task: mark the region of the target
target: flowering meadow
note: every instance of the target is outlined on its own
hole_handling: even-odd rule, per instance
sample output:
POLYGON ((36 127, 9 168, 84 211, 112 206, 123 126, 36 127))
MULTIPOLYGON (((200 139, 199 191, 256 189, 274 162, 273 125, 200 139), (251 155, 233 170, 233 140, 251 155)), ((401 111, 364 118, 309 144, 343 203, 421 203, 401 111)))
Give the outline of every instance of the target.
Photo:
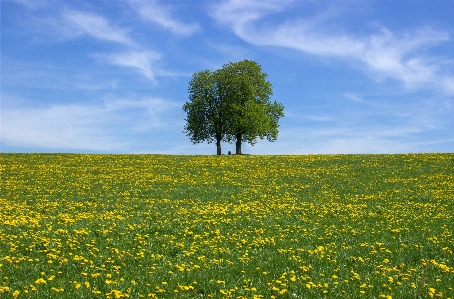
POLYGON ((44 154, 0 154, 1 175, 0 206, 0 298, 454 298, 454 154, 378 155, 228 156, 104 155, 44 154))

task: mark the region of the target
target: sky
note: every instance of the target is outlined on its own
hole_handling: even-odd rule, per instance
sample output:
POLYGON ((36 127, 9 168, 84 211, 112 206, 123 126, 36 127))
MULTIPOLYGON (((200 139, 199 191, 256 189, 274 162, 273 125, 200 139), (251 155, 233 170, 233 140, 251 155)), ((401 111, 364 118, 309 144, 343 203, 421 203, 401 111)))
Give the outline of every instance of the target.
MULTIPOLYGON (((223 1, 105 0, 1 0, 1 73, 0 152, 176 154, 216 154, 215 143, 193 144, 183 131, 186 116, 181 107, 188 101, 188 87, 193 74, 207 69, 213 71, 228 63, 248 59, 259 63, 273 87, 272 100, 283 104, 285 116, 279 120, 279 136, 275 142, 260 140, 253 146, 243 143, 243 154, 332 154, 454 152, 454 0, 420 1, 355 1, 227 0, 223 1)), ((222 152, 235 151, 235 144, 222 143, 222 152)))

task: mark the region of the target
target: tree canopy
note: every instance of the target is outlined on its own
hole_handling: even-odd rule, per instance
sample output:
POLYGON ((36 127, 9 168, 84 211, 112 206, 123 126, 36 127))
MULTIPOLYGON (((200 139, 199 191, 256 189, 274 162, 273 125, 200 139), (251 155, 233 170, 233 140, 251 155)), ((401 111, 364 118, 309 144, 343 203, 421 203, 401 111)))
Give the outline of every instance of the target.
POLYGON ((226 124, 226 118, 223 112, 223 104, 217 91, 215 74, 208 70, 194 73, 193 78, 189 84, 189 101, 184 104, 183 109, 187 114, 185 131, 194 144, 206 141, 210 143, 216 139, 217 150, 217 154, 221 155, 221 140, 225 140, 226 124))
POLYGON ((256 62, 247 60, 234 63, 230 62, 214 72, 207 70, 195 73, 189 84, 189 101, 182 108, 187 114, 185 131, 193 143, 197 143, 206 141, 209 143, 216 140, 217 148, 217 154, 221 154, 221 141, 231 142, 236 140, 236 154, 241 154, 241 145, 244 140, 254 146, 258 138, 262 139, 267 138, 268 141, 276 141, 278 134, 278 119, 284 116, 283 106, 275 101, 271 103, 272 87, 270 82, 266 80, 267 76, 256 62))

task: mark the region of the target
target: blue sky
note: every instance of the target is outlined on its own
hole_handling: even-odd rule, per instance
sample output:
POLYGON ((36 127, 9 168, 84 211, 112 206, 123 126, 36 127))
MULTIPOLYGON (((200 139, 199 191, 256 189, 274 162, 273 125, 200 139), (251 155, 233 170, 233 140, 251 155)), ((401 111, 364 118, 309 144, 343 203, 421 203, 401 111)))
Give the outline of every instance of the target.
MULTIPOLYGON (((258 62, 274 87, 272 99, 284 104, 285 117, 280 120, 279 136, 276 142, 260 141, 254 146, 243 144, 243 153, 260 154, 379 153, 454 152, 454 1, 269 1, 265 0, 187 1, 94 0, 90 1, 20 0, 1 0, 1 152, 149 153, 176 154, 216 154, 215 143, 193 145, 183 132, 185 115, 181 108, 188 99, 187 87, 193 73, 207 69, 214 71, 226 63, 249 59, 258 62)), ((234 151, 234 144, 222 143, 223 152, 234 151)))

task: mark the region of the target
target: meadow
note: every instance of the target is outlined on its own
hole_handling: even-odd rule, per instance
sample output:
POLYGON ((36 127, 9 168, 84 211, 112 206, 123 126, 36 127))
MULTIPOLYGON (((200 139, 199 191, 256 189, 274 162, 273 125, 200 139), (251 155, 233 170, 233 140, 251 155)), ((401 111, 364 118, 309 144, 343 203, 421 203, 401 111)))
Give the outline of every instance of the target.
POLYGON ((62 154, 0 154, 0 298, 454 298, 454 154, 250 156, 87 155, 62 154))

